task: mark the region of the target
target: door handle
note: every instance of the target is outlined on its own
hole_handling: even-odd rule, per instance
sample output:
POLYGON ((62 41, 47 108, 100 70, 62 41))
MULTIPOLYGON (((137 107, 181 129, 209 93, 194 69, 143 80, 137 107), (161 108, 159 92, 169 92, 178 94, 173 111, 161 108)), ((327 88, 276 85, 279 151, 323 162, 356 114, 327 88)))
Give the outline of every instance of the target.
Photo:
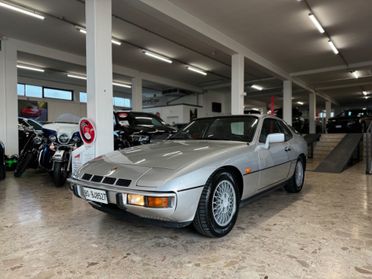
POLYGON ((286 146, 284 150, 287 152, 291 151, 291 147, 290 146, 286 146))

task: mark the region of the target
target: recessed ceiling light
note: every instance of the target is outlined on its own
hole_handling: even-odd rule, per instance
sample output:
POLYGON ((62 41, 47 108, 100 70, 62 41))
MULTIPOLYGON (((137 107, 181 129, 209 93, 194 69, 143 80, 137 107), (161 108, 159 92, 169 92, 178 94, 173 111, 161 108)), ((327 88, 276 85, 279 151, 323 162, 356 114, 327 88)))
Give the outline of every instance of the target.
POLYGON ((339 54, 339 51, 331 40, 329 40, 328 43, 335 55, 339 54))
POLYGON ((174 62, 170 59, 166 57, 149 51, 145 50, 143 50, 143 53, 148 56, 167 63, 172 63, 174 62))
POLYGON ((368 92, 366 91, 362 91, 362 94, 365 96, 369 95, 368 94, 368 92))
POLYGON ((262 91, 263 89, 264 88, 258 85, 253 84, 252 86, 251 84, 251 88, 255 89, 259 91, 262 91))
POLYGON ((67 77, 78 79, 85 80, 87 79, 86 76, 79 75, 73 74, 67 74, 67 77))
POLYGON ((314 25, 318 30, 321 34, 325 33, 325 31, 316 17, 311 13, 308 14, 310 15, 308 15, 310 19, 314 25))
POLYGON ((131 88, 132 86, 129 84, 118 82, 113 82, 114 87, 115 86, 127 88, 131 88))
POLYGON ((191 66, 187 66, 188 71, 189 70, 200 74, 206 76, 207 74, 206 72, 202 70, 191 66))
POLYGON ((358 79, 359 77, 359 73, 357 71, 353 71, 351 72, 355 79, 358 79))
POLYGON ((0 7, 3 7, 17 12, 21 13, 37 18, 44 21, 45 17, 39 14, 34 11, 29 10, 19 6, 17 6, 13 4, 9 4, 1 1, 0 3, 0 7))
MULTIPOLYGON (((114 44, 119 46, 123 43, 122 42, 116 39, 112 38, 111 40, 112 44, 114 44)), ((80 30, 78 31, 84 34, 88 34, 87 33, 86 29, 83 28, 79 26, 76 26, 77 30, 80 30)))
POLYGON ((364 96, 364 99, 369 99, 369 96, 364 96))
POLYGON ((21 65, 17 65, 17 68, 28 70, 40 72, 45 72, 45 70, 44 69, 31 66, 21 65))

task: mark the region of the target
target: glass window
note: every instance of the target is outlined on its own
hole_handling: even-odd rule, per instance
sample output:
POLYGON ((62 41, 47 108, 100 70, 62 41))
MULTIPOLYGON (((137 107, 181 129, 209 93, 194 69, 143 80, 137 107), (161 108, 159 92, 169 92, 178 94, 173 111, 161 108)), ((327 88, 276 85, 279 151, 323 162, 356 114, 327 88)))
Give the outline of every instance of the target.
POLYGON ((154 117, 144 115, 142 116, 135 116, 134 120, 135 124, 136 125, 146 127, 161 127, 163 126, 161 122, 159 120, 154 117))
POLYGON ((131 106, 131 104, 130 99, 119 97, 113 97, 113 105, 119 107, 125 107, 130 108, 131 106))
POLYGON ((85 92, 80 92, 79 97, 80 102, 83 103, 87 103, 87 93, 85 92))
POLYGON ((66 90, 50 88, 45 87, 44 90, 44 97, 46 98, 50 98, 63 100, 67 100, 72 101, 73 97, 73 92, 70 90, 66 90))
POLYGON ((174 135, 171 139, 180 139, 184 140, 191 139, 218 140, 237 141, 252 142, 257 127, 258 119, 253 116, 232 116, 230 117, 212 118, 198 119, 194 121, 174 135))
POLYGON ((25 96, 25 84, 22 84, 18 83, 17 86, 17 95, 20 96, 25 96))
POLYGON ((269 134, 276 133, 282 133, 282 132, 278 124, 278 121, 274 119, 268 118, 264 120, 261 131, 259 142, 264 143, 266 142, 266 139, 269 134))
POLYGON ((281 131, 285 136, 285 141, 287 141, 291 139, 292 139, 293 136, 290 130, 283 122, 279 121, 278 122, 278 123, 281 129, 281 131))
POLYGON ((27 85, 29 84, 25 85, 25 96, 30 97, 42 98, 42 88, 41 86, 27 85))

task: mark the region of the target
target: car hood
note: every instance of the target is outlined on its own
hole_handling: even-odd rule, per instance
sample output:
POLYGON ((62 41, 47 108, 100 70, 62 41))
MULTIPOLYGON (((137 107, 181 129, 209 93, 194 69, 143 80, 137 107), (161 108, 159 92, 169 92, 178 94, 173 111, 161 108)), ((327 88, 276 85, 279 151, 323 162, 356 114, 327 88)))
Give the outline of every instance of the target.
POLYGON ((228 154, 231 150, 242 146, 246 146, 245 142, 211 141, 188 140, 182 141, 178 140, 176 141, 164 141, 159 143, 139 146, 125 149, 120 151, 116 151, 102 156, 100 160, 115 165, 134 165, 142 168, 161 168, 175 170, 195 162, 203 157, 213 156, 219 154, 224 153, 228 154))

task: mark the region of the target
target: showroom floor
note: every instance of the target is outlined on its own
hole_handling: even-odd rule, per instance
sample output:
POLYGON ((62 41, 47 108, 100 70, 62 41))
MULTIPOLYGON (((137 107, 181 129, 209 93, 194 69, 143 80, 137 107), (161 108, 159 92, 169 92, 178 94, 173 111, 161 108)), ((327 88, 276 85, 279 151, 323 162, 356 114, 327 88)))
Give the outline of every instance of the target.
POLYGON ((224 239, 209 239, 198 235, 191 229, 169 229, 117 219, 92 209, 88 204, 72 196, 67 188, 55 188, 49 181, 49 175, 30 171, 22 179, 15 179, 9 174, 5 181, 0 182, 0 278, 217 278, 372 278, 372 178, 362 174, 364 165, 359 164, 340 175, 308 172, 303 192, 298 195, 290 195, 278 190, 242 208, 235 229, 224 239))

